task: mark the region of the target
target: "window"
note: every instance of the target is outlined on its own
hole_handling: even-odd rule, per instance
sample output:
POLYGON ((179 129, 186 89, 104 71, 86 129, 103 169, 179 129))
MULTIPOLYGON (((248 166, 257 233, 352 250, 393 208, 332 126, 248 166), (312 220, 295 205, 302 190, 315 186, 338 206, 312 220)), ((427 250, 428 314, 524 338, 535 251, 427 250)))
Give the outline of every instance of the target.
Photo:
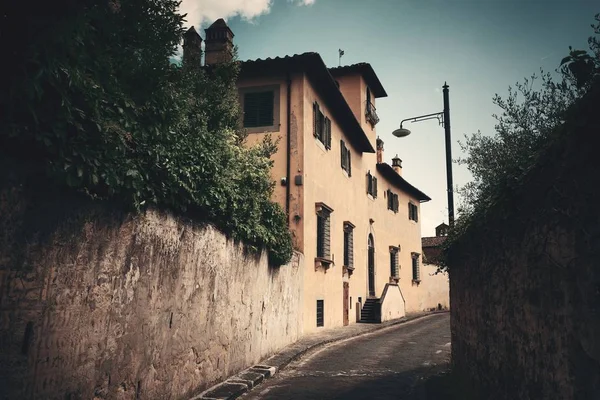
POLYGON ((390 276, 394 278, 398 278, 399 276, 399 267, 398 269, 399 262, 398 264, 399 249, 398 247, 390 246, 390 276))
POLYGON ((346 146, 344 141, 340 139, 341 157, 341 165, 342 169, 346 171, 348 174, 348 176, 351 176, 351 155, 350 151, 346 146))
POLYGON ((419 258, 420 254, 418 253, 412 253, 412 265, 413 277, 413 281, 418 282, 420 282, 420 271, 419 258))
POLYGON ((254 92, 244 93, 244 107, 243 126, 247 128, 270 126, 274 125, 274 90, 269 90, 267 91, 254 92))
POLYGON ((377 197, 377 178, 370 174, 370 170, 367 174, 367 193, 371 195, 375 198, 377 197))
POLYGON ((317 327, 323 327, 324 325, 324 300, 317 300, 316 309, 316 321, 317 327))
POLYGON ((345 220, 344 225, 344 266, 350 269, 354 269, 353 258, 353 230, 355 226, 351 223, 345 220))
POLYGON ((317 257, 327 260, 331 260, 330 247, 330 215, 333 210, 327 206, 322 203, 317 203, 317 257))
POLYGON ((325 117, 321 111, 319 106, 317 102, 313 102, 313 135, 324 145, 326 149, 331 149, 331 122, 329 118, 325 117))
POLYGON ((398 211, 399 203, 399 199, 397 194, 394 194, 391 190, 387 190, 386 192, 387 198, 387 207, 388 209, 394 211, 396 214, 398 211))
POLYGON ((412 221, 418 222, 418 207, 414 204, 411 202, 409 202, 408 205, 409 216, 409 220, 414 220, 412 221))

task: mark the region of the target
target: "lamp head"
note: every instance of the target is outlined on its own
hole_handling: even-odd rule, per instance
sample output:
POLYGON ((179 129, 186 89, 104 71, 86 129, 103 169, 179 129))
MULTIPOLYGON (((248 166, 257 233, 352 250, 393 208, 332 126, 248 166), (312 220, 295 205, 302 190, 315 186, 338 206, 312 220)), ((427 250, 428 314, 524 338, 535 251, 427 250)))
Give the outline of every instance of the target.
POLYGON ((392 134, 397 137, 405 137, 409 135, 410 135, 411 131, 409 129, 403 128, 402 129, 402 125, 400 128, 393 131, 392 134))

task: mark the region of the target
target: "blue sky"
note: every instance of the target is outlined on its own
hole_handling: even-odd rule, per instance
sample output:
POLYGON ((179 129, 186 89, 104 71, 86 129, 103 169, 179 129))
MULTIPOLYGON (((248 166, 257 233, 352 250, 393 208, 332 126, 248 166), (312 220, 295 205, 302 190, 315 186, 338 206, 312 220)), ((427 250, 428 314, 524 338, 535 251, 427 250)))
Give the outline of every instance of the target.
MULTIPOLYGON (((201 11, 190 14, 190 24, 204 26, 217 15, 226 17, 242 60, 289 55, 309 51, 318 52, 329 66, 338 66, 338 47, 344 50, 343 65, 366 61, 372 65, 387 91, 389 97, 377 100, 377 110, 381 120, 376 128, 379 136, 385 143, 385 157, 388 163, 396 153, 403 161, 403 177, 434 199, 421 207, 422 236, 434 236, 434 227, 447 219, 445 155, 443 128, 434 120, 408 125, 413 134, 401 140, 390 134, 404 118, 441 111, 443 107, 441 87, 446 80, 450 87, 450 102, 453 142, 453 159, 462 155, 457 141, 478 130, 490 135, 495 134, 492 114, 500 112, 492 103, 493 94, 506 95, 508 87, 543 68, 552 72, 568 52, 568 46, 587 49, 587 39, 591 34, 594 14, 600 12, 600 3, 596 0, 365 0, 316 0, 312 1, 268 0, 185 0, 188 6, 191 2, 201 11)), ((461 186, 471 179, 465 167, 454 164, 454 183, 461 186)), ((455 198, 455 208, 461 199, 455 198)))

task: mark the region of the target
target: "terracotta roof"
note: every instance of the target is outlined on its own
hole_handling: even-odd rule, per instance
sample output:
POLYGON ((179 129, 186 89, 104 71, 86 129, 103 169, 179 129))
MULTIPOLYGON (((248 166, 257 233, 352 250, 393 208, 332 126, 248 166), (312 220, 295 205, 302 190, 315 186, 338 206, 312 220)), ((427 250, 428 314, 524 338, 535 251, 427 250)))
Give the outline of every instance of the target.
POLYGON ((435 236, 433 237, 423 237, 422 240, 422 246, 423 248, 430 247, 438 247, 442 245, 445 241, 447 238, 447 236, 435 236))
POLYGON ((431 200, 431 198, 409 183, 396 172, 389 164, 385 163, 378 163, 376 167, 378 172, 389 181, 393 184, 416 197, 420 202, 425 202, 431 200))
POLYGON ((305 72, 319 95, 327 104, 337 122, 353 144, 361 152, 374 153, 375 151, 365 132, 353 113, 338 87, 333 77, 318 53, 310 52, 289 56, 243 61, 241 65, 240 78, 262 77, 269 74, 287 72, 305 72))
POLYGON ((373 94, 376 98, 387 97, 387 94, 384 88, 372 67, 369 63, 363 63, 365 62, 345 66, 329 68, 330 73, 334 76, 338 76, 343 75, 350 73, 357 73, 361 74, 373 94))

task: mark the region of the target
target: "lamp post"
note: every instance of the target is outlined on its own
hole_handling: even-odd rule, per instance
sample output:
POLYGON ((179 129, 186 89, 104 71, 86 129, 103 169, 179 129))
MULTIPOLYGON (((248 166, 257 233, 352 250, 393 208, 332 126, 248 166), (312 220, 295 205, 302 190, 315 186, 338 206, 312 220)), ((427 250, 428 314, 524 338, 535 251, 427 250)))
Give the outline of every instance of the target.
POLYGON ((392 134, 397 137, 404 137, 409 135, 411 131, 402 127, 402 124, 407 121, 413 122, 419 122, 431 119, 437 119, 440 125, 444 126, 445 132, 446 162, 447 182, 448 211, 449 225, 452 228, 454 224, 454 212, 453 189, 452 164, 451 147, 450 113, 449 112, 449 87, 446 82, 443 86, 443 111, 439 112, 405 119, 401 121, 399 129, 394 130, 392 134))

